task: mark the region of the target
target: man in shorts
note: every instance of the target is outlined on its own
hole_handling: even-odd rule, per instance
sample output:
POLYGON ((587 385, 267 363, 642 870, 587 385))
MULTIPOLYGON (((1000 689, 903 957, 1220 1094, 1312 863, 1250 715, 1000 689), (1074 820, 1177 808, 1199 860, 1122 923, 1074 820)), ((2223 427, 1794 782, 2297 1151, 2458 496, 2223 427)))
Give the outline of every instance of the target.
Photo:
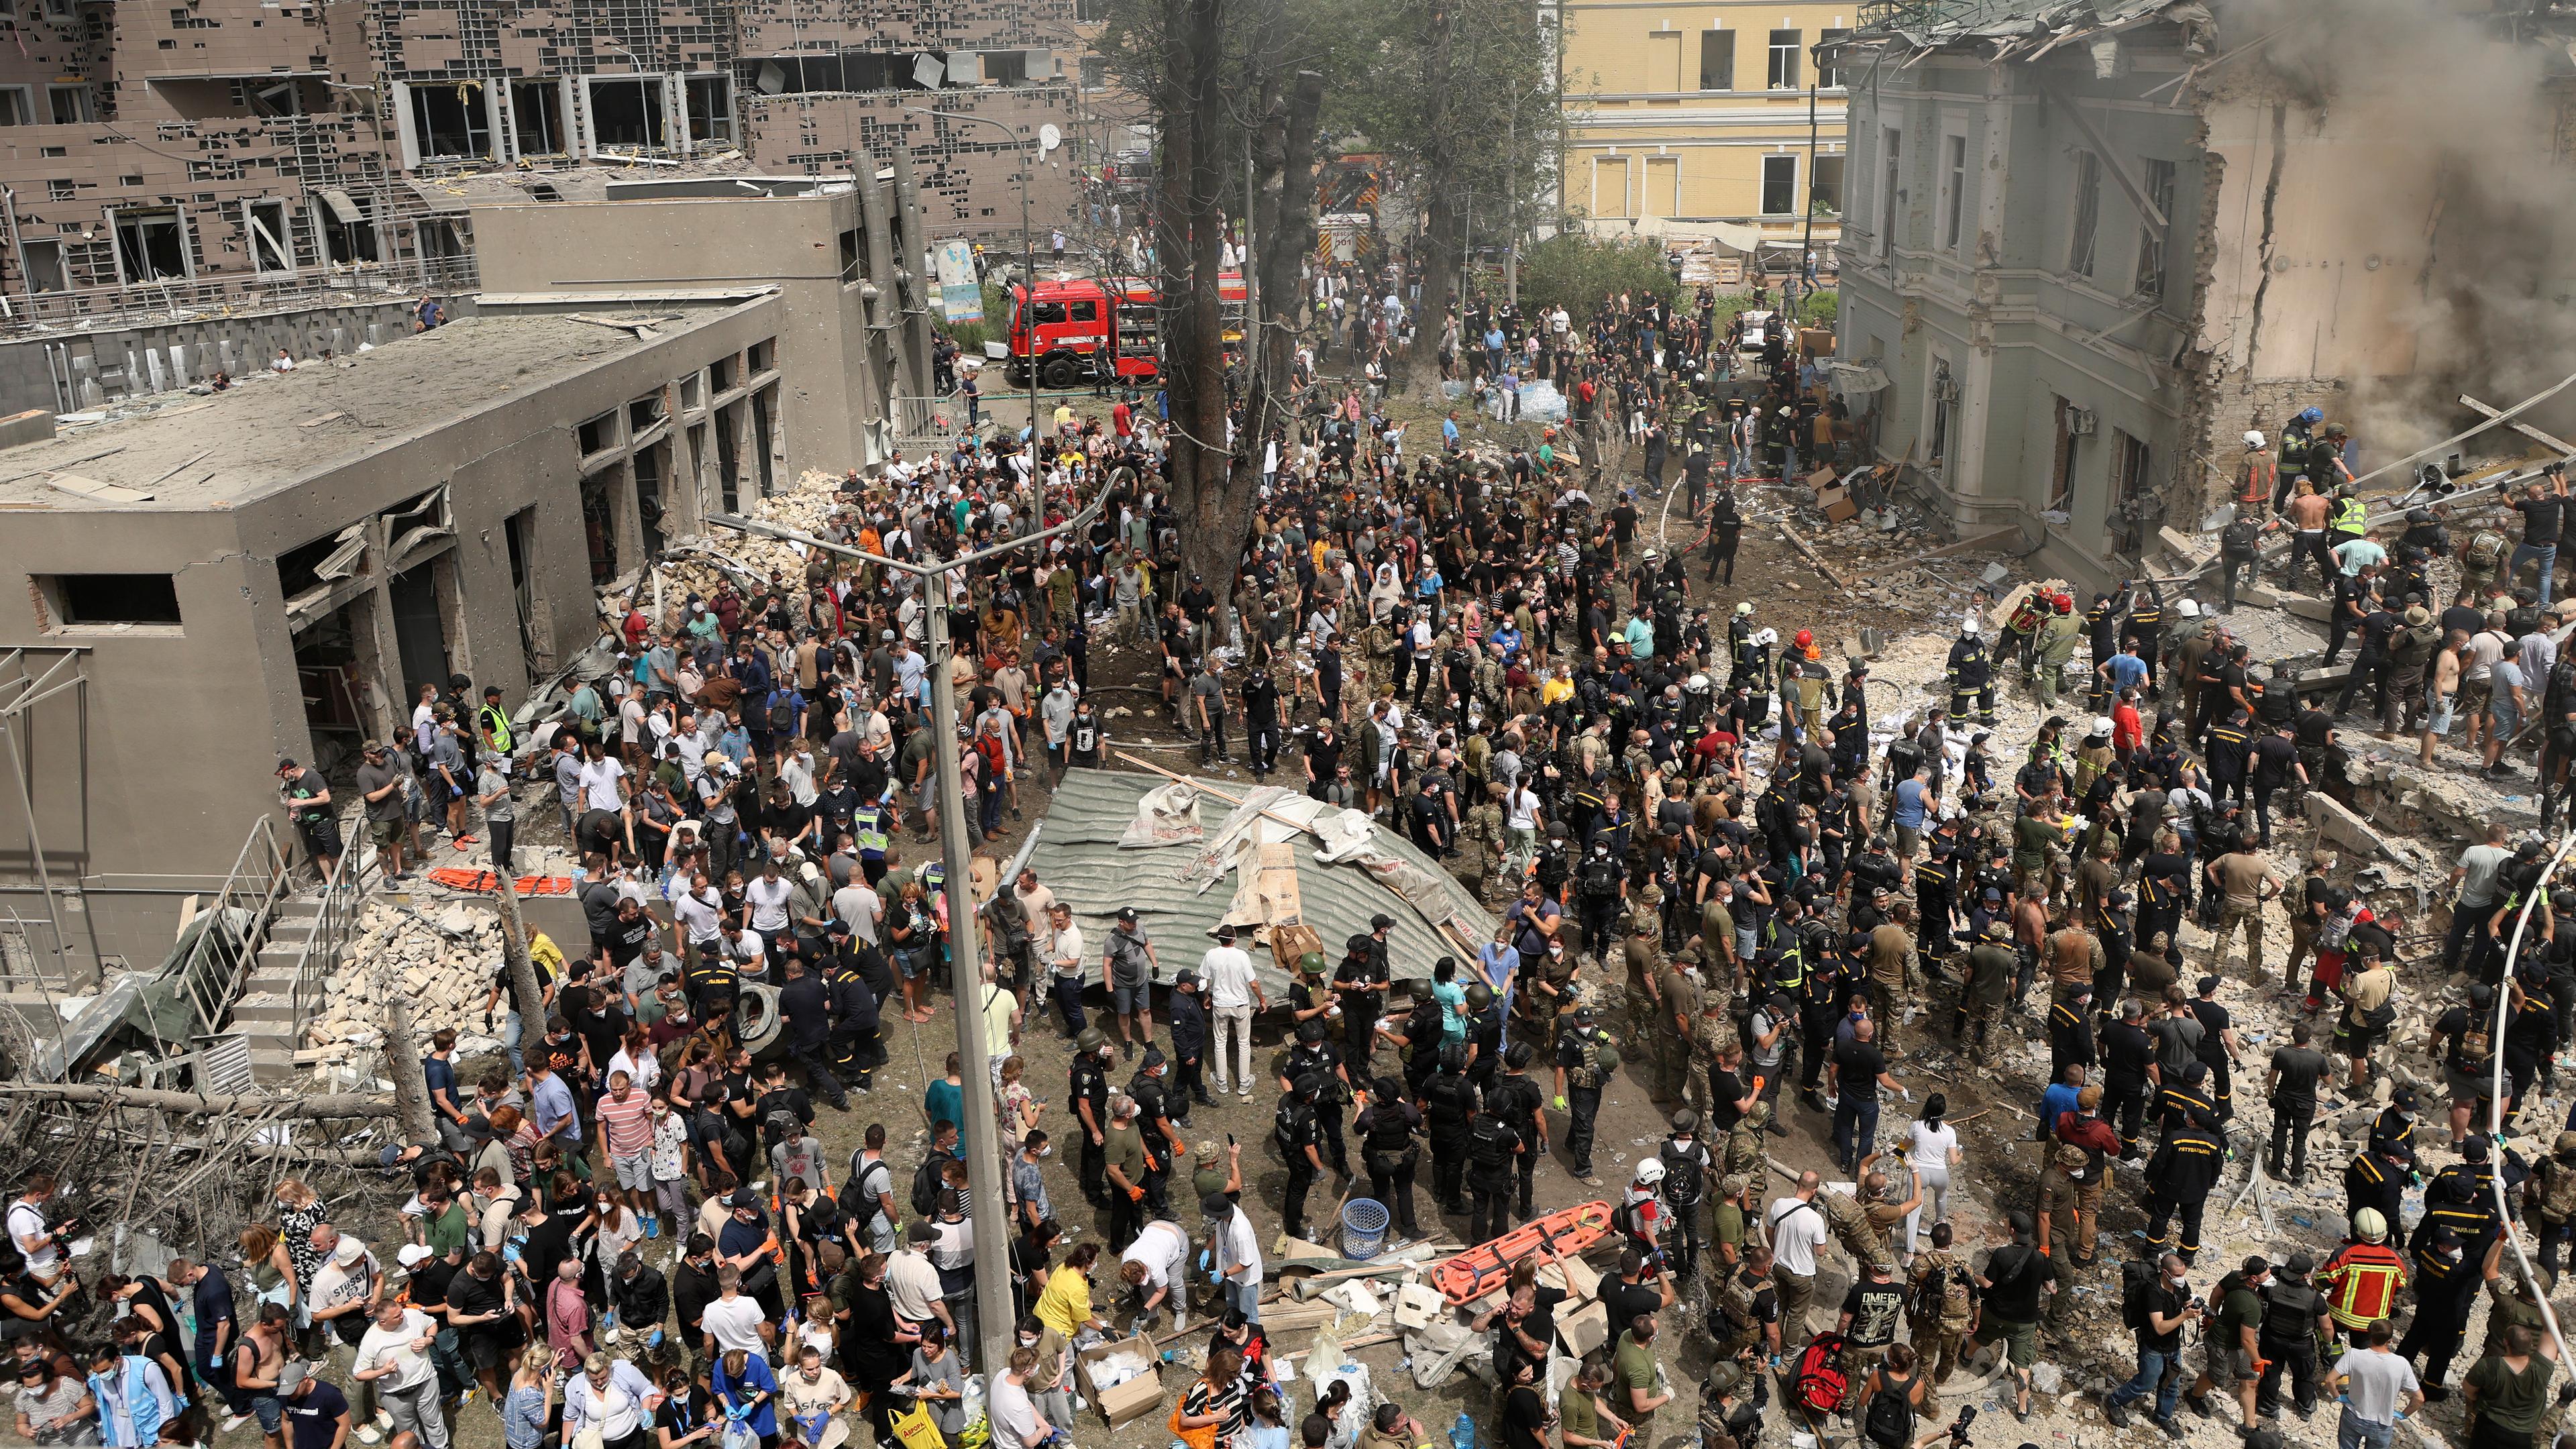
POLYGON ((388 880, 407 880, 412 878, 405 865, 412 843, 404 770, 383 742, 368 741, 362 750, 363 758, 354 782, 361 796, 369 834, 383 858, 388 880))
POLYGON ((2000 1341, 2005 1345, 2017 1394, 2010 1409, 2017 1420, 2027 1421, 2031 1411, 2032 1369, 2037 1360, 2038 1331, 2043 1295, 2053 1287, 2051 1268, 2033 1242, 2035 1227, 2029 1214, 2017 1210, 2008 1215, 2013 1241, 1991 1254, 1985 1274, 1977 1279, 1980 1295, 1977 1324, 1971 1341, 1978 1348, 2000 1341))
POLYGON ((1104 979, 1109 988, 1122 1046, 1131 1050, 1140 1050, 1152 1041, 1151 974, 1160 967, 1151 939, 1138 922, 1138 912, 1132 907, 1122 907, 1107 937, 1104 952, 1104 979))
POLYGON ((2258 1424, 2256 1392, 2260 1376, 2256 1366, 2259 1355, 2258 1333, 2265 1313, 2264 1288, 2271 1276, 2268 1261, 2259 1254, 2245 1259, 2239 1271, 2225 1276, 2213 1292, 2216 1302, 2204 1340, 2207 1351, 2207 1367, 2185 1394, 2196 1413, 2206 1414, 2205 1399, 2214 1390, 2227 1390, 2238 1401, 2247 1425, 2258 1424))

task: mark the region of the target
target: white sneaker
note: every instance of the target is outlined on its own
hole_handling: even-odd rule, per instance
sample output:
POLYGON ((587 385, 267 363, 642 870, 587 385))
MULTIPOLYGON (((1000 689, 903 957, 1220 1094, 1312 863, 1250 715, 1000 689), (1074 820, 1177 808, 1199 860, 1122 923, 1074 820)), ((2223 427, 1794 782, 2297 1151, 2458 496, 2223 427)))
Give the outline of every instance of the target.
POLYGON ((355 1431, 355 1437, 360 1443, 371 1445, 381 1442, 384 1436, 382 1431, 372 1423, 355 1431))
POLYGON ((228 1412, 218 1426, 218 1433, 231 1433, 255 1421, 253 1415, 236 1415, 228 1412))

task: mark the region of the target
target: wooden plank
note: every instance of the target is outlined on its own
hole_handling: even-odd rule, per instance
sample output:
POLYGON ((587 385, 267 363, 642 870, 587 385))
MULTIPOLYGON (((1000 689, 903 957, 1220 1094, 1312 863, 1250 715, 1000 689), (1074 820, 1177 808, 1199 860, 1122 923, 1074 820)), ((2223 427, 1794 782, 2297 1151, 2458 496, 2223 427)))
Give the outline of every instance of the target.
POLYGON ((1848 597, 1856 597, 1850 583, 1783 519, 1774 523, 1783 536, 1832 583, 1848 597))
MULTIPOLYGON (((2550 448, 2564 456, 2576 456, 2576 444, 2571 444, 2523 422, 2515 421, 2508 424, 2512 429, 2550 448)), ((2461 404, 2490 419, 2502 416, 2502 411, 2463 393, 2458 399, 2461 404)))

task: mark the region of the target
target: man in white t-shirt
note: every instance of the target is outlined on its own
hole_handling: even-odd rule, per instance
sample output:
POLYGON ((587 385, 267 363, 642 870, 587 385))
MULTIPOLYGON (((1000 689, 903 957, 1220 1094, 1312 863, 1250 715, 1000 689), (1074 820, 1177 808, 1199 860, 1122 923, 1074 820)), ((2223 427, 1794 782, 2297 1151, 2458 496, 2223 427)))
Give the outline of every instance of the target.
POLYGON ((1130 1331, 1143 1333, 1167 1303, 1173 1312, 1173 1332, 1187 1331, 1187 1293, 1174 1291, 1186 1283, 1183 1266, 1192 1247, 1185 1232, 1174 1221, 1154 1220, 1148 1222, 1122 1254, 1121 1280, 1137 1297, 1137 1319, 1130 1331))
POLYGON ((1217 945, 1205 952, 1198 973, 1208 986, 1210 1011, 1213 1017, 1213 1042, 1210 1054, 1216 1093, 1229 1091, 1229 1035, 1234 1043, 1232 1079, 1244 1100, 1250 1100, 1253 1091, 1251 1027, 1257 1001, 1261 1010, 1268 1007, 1247 952, 1235 945, 1237 933, 1233 925, 1219 926, 1217 945))
POLYGON ((615 812, 625 804, 622 784, 626 773, 622 763, 616 759, 603 755, 584 761, 578 773, 585 809, 615 812))
POLYGON ((705 1356, 711 1359, 723 1353, 738 1349, 751 1353, 765 1353, 766 1342, 773 1332, 758 1301, 740 1293, 741 1270, 728 1264, 718 1270, 719 1298, 702 1310, 701 1327, 706 1341, 705 1356))
POLYGON ((1259 1323, 1259 1300, 1265 1266, 1256 1234, 1247 1212, 1224 1193, 1211 1193, 1202 1200, 1202 1210, 1211 1226, 1216 1269, 1222 1275, 1220 1287, 1225 1306, 1239 1311, 1248 1322, 1259 1323))
POLYGON ((766 947, 788 931, 792 920, 788 906, 794 890, 793 884, 784 879, 779 861, 772 856, 762 863, 760 874, 745 886, 745 899, 749 909, 751 930, 758 933, 766 947))
POLYGON ((12 1244, 24 1258, 27 1273, 50 1287, 63 1271, 62 1253, 46 1217, 45 1206, 55 1192, 55 1180, 49 1172, 38 1171, 28 1176, 23 1194, 8 1205, 5 1224, 12 1244))
POLYGON ((1822 1187, 1819 1174, 1812 1170, 1801 1173, 1796 1191, 1773 1202, 1766 1213, 1774 1254, 1773 1279, 1779 1295, 1782 1342, 1803 1344, 1808 1337, 1807 1314, 1816 1294, 1817 1250, 1827 1241, 1827 1230, 1821 1206, 1815 1201, 1822 1187))
POLYGON ((395 1433, 416 1433, 425 1449, 447 1449, 448 1433, 438 1400, 436 1368, 429 1352, 436 1340, 437 1324, 425 1313, 396 1301, 385 1301, 376 1308, 372 1322, 357 1345, 351 1379, 372 1385, 379 1405, 392 1416, 395 1433))
MULTIPOLYGON (((2409 1360, 2391 1351, 2392 1329, 2385 1318, 2369 1326, 2367 1350, 2345 1353, 2328 1376, 2340 1383, 2344 1399, 2337 1442, 2372 1449, 2388 1449, 2398 1414, 2416 1412, 2424 1402, 2422 1387, 2409 1360)), ((2332 1381, 2323 1386, 2327 1392, 2335 1392, 2339 1383, 2332 1381)))

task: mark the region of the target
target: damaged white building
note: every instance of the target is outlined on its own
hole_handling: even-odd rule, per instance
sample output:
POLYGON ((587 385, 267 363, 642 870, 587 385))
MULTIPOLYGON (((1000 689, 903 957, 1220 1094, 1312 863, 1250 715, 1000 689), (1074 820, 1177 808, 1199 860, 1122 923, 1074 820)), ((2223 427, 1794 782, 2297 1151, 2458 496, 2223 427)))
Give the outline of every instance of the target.
POLYGON ((1850 79, 1852 178, 1842 240, 1838 370, 1854 414, 1949 530, 1966 537, 2017 530, 2043 570, 2099 586, 2138 573, 2163 524, 2193 531, 2228 496, 2245 429, 2269 433, 2310 404, 2351 426, 2366 465, 2400 456, 2475 419, 2459 395, 2510 404, 2557 380, 2576 330, 2568 198, 2576 195, 2576 75, 2567 44, 2576 10, 2520 4, 2429 7, 2350 0, 2305 7, 2167 0, 2046 0, 1937 3, 1868 6, 1837 60, 1850 79))

